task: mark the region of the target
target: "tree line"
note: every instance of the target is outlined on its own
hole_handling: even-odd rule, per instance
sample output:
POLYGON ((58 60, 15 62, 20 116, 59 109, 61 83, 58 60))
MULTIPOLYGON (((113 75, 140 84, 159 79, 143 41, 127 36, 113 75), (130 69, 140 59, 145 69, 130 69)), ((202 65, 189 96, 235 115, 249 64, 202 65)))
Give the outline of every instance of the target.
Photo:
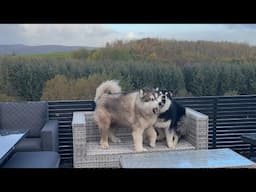
POLYGON ((111 44, 108 43, 105 48, 90 51, 86 50, 80 50, 68 53, 62 57, 57 57, 44 55, 30 56, 4 56, 0 57, 0 101, 13 101, 15 100, 28 101, 70 99, 93 99, 95 94, 96 87, 103 81, 109 79, 119 79, 124 91, 135 90, 144 87, 157 87, 165 89, 173 90, 176 96, 190 96, 223 95, 256 94, 256 65, 255 61, 256 53, 255 48, 247 45, 222 42, 218 43, 210 42, 185 42, 149 39, 143 40, 126 42, 118 41, 111 44))

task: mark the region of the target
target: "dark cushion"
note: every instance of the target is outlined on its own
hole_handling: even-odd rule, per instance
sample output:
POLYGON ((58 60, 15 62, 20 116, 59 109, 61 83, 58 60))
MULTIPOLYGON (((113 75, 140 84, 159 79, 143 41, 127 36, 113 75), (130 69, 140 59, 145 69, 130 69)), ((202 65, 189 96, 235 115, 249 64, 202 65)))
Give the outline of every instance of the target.
POLYGON ((60 160, 60 156, 57 152, 47 151, 41 151, 39 152, 18 152, 13 155, 4 165, 3 168, 58 168, 59 166, 60 160))
POLYGON ((15 102, 9 102, 5 103, 2 103, 0 108, 1 112, 1 127, 4 129, 16 130, 19 129, 29 129, 28 137, 39 137, 41 128, 43 127, 47 119, 47 102, 21 102, 23 103, 15 102))
POLYGON ((39 138, 23 138, 15 147, 15 151, 40 151, 41 149, 41 139, 39 138))
POLYGON ((56 120, 49 120, 42 129, 41 132, 41 150, 44 151, 58 151, 59 144, 58 143, 58 121, 56 120))

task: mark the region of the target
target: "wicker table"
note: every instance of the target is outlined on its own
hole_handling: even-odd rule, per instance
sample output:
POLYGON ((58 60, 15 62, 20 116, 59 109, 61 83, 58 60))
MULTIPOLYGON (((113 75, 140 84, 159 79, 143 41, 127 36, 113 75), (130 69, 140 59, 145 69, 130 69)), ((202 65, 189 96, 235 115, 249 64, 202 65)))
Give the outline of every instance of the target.
POLYGON ((199 150, 185 151, 181 151, 150 153, 141 154, 125 155, 120 158, 120 164, 122 168, 246 168, 246 167, 250 168, 254 168, 256 164, 250 160, 227 148, 225 149, 199 150))

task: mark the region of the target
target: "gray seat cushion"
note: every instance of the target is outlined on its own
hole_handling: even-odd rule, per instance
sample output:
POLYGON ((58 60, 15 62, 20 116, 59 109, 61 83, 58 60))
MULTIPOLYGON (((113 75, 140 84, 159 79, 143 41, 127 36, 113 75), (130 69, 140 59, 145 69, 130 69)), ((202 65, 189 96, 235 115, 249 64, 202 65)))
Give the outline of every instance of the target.
POLYGON ((40 151, 41 149, 41 139, 39 138, 23 138, 15 147, 15 151, 40 151))
POLYGON ((1 118, 0 127, 4 129, 14 130, 21 129, 29 129, 28 137, 38 137, 40 136, 40 132, 45 123, 47 119, 47 102, 8 102, 6 103, 2 103, 1 106, 0 110, 1 118))
POLYGON ((57 152, 49 151, 41 151, 39 152, 18 152, 13 155, 4 165, 3 168, 58 168, 59 166, 60 160, 60 156, 57 152))

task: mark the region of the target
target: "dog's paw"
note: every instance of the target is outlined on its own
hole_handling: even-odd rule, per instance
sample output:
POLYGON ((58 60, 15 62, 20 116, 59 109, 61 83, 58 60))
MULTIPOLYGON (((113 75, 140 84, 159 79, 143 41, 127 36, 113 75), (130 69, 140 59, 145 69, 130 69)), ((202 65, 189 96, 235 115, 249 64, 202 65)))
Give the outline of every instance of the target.
POLYGON ((153 148, 156 146, 155 142, 151 142, 150 144, 149 142, 149 146, 153 148))
POLYGON ((121 143, 121 139, 116 137, 114 138, 112 138, 112 142, 115 143, 121 143))
POLYGON ((144 152, 149 151, 145 148, 138 148, 140 149, 135 149, 136 152, 144 152))
POLYGON ((109 144, 106 142, 101 142, 100 145, 101 148, 104 149, 108 149, 109 148, 109 144))
POLYGON ((173 149, 175 149, 175 146, 173 142, 167 142, 167 144, 168 148, 173 149))
POLYGON ((102 144, 99 146, 103 149, 108 149, 109 147, 109 145, 107 144, 102 144))

